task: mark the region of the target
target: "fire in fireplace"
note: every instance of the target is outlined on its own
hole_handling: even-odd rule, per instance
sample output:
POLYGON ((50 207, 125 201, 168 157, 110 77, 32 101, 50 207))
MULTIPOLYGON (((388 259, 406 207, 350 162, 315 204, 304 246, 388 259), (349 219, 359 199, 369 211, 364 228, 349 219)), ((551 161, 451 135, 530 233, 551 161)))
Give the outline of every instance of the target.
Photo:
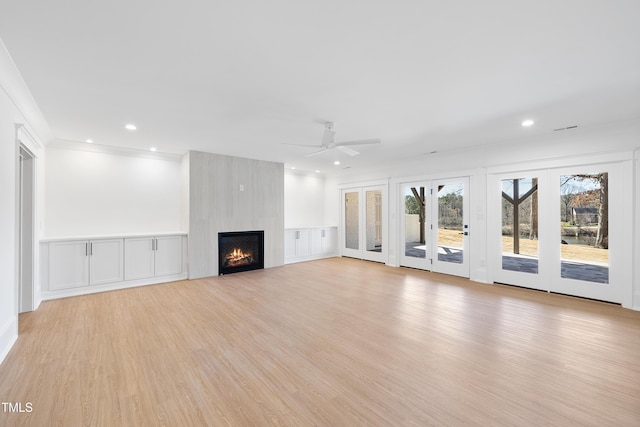
POLYGON ((219 275, 227 274, 264 268, 264 231, 245 231, 243 232, 226 232, 218 234, 219 270, 219 275))

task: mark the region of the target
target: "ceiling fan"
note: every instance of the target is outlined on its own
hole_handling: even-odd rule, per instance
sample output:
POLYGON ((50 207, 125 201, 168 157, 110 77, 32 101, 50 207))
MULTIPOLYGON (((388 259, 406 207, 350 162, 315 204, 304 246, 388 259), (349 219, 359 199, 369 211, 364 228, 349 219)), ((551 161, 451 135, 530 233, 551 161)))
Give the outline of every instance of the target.
POLYGON ((307 147, 313 147, 320 148, 320 150, 314 152, 306 155, 305 157, 311 157, 330 150, 338 150, 350 156, 355 156, 361 153, 347 146, 382 143, 380 139, 371 139, 351 141, 341 142, 335 142, 335 132, 333 129, 334 122, 326 122, 324 125, 324 131, 321 144, 319 145, 293 144, 286 144, 289 145, 293 145, 307 147))

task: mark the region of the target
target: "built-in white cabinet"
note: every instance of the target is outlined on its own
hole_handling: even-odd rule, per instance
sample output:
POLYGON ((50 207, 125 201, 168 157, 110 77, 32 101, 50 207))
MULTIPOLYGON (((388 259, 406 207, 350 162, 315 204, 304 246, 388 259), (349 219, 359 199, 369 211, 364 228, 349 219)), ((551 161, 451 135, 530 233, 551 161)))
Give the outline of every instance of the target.
POLYGON ((316 259, 333 256, 337 256, 337 227, 310 227, 306 228, 285 229, 285 263, 289 263, 316 259))
POLYGON ((103 284, 123 280, 123 239, 100 239, 98 240, 62 241, 50 243, 49 254, 49 288, 53 290, 103 284))
POLYGON ((293 230, 285 230, 285 258, 293 258, 306 257, 310 255, 310 230, 306 229, 297 229, 293 230))
POLYGON ((328 256, 335 255, 337 251, 337 227, 327 227, 325 228, 316 228, 311 230, 311 255, 319 255, 328 256))
POLYGON ((186 257, 186 234, 142 236, 126 236, 110 238, 88 239, 69 239, 47 240, 41 242, 41 278, 43 299, 49 299, 158 283, 187 278, 186 257))
POLYGON ((132 280, 163 276, 178 274, 182 273, 182 236, 162 236, 158 237, 134 237, 124 239, 125 249, 125 280, 132 280))

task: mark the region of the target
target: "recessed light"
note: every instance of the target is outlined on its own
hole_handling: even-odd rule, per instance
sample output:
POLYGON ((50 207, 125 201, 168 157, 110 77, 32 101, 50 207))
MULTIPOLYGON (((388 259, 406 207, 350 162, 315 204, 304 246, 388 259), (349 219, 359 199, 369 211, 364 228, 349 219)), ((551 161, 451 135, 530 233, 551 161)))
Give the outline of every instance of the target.
POLYGON ((150 151, 155 152, 157 151, 156 147, 152 147, 151 146, 150 151))
POLYGON ((87 143, 91 143, 95 142, 91 139, 86 139, 85 143, 86 142, 87 143))
POLYGON ((297 169, 296 168, 292 166, 290 169, 293 170, 297 169))
POLYGON ((314 172, 319 173, 320 173, 320 170, 317 170, 314 172))
POLYGON ((137 129, 137 127, 133 124, 126 124, 125 127, 127 130, 131 130, 132 131, 137 129))
POLYGON ((527 127, 529 127, 533 125, 534 123, 534 121, 529 119, 522 121, 522 126, 527 127))
POLYGON ((334 161, 334 165, 340 165, 340 161, 334 161))

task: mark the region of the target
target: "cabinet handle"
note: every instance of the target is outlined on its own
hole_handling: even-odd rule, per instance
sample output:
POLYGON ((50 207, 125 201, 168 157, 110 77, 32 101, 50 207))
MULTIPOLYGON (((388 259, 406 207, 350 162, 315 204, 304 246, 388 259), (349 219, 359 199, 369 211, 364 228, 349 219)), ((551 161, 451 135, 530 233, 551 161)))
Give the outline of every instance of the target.
POLYGON ((151 244, 152 242, 152 251, 155 251, 155 239, 152 239, 151 244))
POLYGON ((92 242, 89 243, 89 249, 90 247, 89 253, 92 257, 93 253, 92 248, 92 242))
POLYGON ((321 237, 325 238, 323 237, 325 237, 325 231, 327 230, 322 229, 321 232, 321 237))
POLYGON ((85 243, 85 256, 88 256, 89 254, 88 243, 85 243))
POLYGON ((298 236, 300 236, 300 232, 298 231, 296 231, 296 239, 297 239, 301 238, 298 236))
POLYGON ((157 252, 158 248, 158 240, 156 237, 155 242, 155 249, 157 252))

